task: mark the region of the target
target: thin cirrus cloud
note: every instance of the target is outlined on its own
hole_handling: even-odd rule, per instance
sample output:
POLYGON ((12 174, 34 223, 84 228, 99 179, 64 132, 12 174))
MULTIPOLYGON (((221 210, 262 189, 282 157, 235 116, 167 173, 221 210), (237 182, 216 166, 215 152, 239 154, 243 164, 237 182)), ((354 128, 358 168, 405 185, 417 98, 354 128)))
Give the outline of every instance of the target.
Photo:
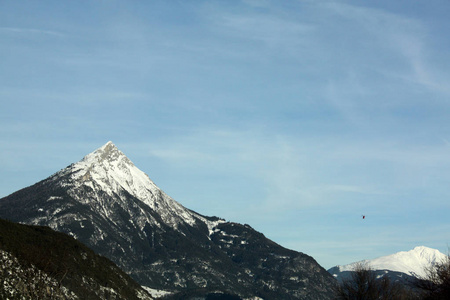
POLYGON ((57 37, 64 37, 67 35, 64 33, 60 32, 51 30, 47 30, 36 28, 24 28, 4 27, 0 27, 0 32, 2 32, 5 34, 12 34, 24 36, 37 36, 41 35, 57 37))
POLYGON ((400 68, 394 69, 388 65, 382 64, 387 70, 375 65, 379 72, 386 76, 390 77, 394 80, 399 77, 405 80, 418 83, 434 91, 441 92, 447 94, 449 91, 447 85, 443 84, 446 80, 442 78, 443 73, 437 71, 433 57, 433 53, 429 51, 428 46, 432 41, 431 37, 432 33, 424 24, 419 21, 409 17, 401 16, 376 9, 358 7, 345 4, 334 3, 326 7, 343 18, 351 18, 364 32, 369 34, 367 39, 372 39, 382 51, 397 59, 397 64, 400 68), (404 67, 398 64, 404 62, 404 67))

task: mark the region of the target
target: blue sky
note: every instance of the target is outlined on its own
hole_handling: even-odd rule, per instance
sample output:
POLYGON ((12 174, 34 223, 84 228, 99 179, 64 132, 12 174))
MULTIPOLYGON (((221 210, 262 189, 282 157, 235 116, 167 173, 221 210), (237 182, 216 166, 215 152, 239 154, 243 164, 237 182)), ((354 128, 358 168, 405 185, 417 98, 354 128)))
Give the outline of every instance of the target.
POLYGON ((111 140, 162 189, 183 205, 200 213, 248 224, 283 246, 309 254, 325 267, 381 256, 423 245, 446 252, 450 239, 450 121, 450 35, 450 3, 446 1, 257 1, 95 1, 0 1, 0 198, 43 179, 111 140))

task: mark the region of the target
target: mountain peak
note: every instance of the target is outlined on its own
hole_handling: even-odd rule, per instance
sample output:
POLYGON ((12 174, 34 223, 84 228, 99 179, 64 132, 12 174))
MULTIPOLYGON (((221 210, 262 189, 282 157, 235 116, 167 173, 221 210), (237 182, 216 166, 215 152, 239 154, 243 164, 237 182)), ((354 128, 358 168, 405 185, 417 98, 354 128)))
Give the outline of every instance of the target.
POLYGON ((80 161, 71 166, 72 175, 72 179, 80 184, 86 185, 92 188, 96 187, 101 189, 111 195, 114 193, 119 194, 119 189, 125 189, 127 192, 141 200, 148 200, 148 190, 158 189, 146 174, 137 168, 126 155, 122 152, 109 140, 106 144, 87 155, 80 161))
POLYGON ((99 148, 99 149, 103 149, 104 151, 117 150, 118 150, 118 149, 112 141, 108 141, 106 144, 99 148))
MULTIPOLYGON (((70 175, 70 191, 75 198, 79 198, 75 194, 82 188, 86 188, 95 195, 89 201, 96 200, 101 203, 99 195, 105 193, 113 198, 117 196, 125 202, 127 197, 123 191, 141 201, 160 214, 164 222, 173 226, 177 226, 180 222, 185 222, 189 224, 194 224, 196 219, 190 211, 167 195, 150 179, 148 175, 136 167, 131 160, 110 141, 106 144, 87 155, 80 161, 72 165, 56 174, 56 178, 66 175, 70 175)), ((85 202, 84 198, 80 198, 81 202, 85 202)))
POLYGON ((83 158, 83 162, 84 161, 92 163, 96 162, 100 163, 106 160, 106 161, 110 162, 117 161, 117 160, 125 158, 131 163, 121 151, 110 141, 104 145, 93 152, 87 155, 83 158))
POLYGON ((119 151, 115 144, 111 141, 108 141, 108 142, 98 149, 98 150, 109 151, 119 151))
MULTIPOLYGON (((339 272, 349 271, 353 271, 355 267, 358 263, 364 263, 374 270, 389 270, 415 276, 417 275, 422 277, 426 276, 425 270, 428 266, 433 265, 438 262, 442 262, 445 258, 447 256, 438 250, 422 246, 418 246, 413 249, 408 251, 402 251, 389 255, 369 260, 365 260, 338 267, 334 270, 339 270, 339 272)), ((329 270, 335 269, 333 268, 329 270)))
POLYGON ((428 256, 438 254, 438 257, 441 253, 442 254, 439 250, 430 248, 425 246, 418 246, 408 252, 416 253, 418 255, 424 255, 428 256))

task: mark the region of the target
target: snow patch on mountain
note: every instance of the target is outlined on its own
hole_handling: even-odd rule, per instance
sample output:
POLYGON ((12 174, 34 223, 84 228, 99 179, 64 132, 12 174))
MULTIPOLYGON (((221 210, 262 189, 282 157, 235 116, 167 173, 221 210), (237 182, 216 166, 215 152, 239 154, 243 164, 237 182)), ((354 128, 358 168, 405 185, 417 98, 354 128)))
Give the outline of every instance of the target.
POLYGON ((370 260, 364 260, 341 266, 336 266, 340 272, 350 271, 354 271, 356 266, 361 263, 369 267, 374 270, 387 270, 404 273, 413 276, 426 277, 426 269, 436 264, 445 261, 446 255, 437 250, 423 246, 419 246, 409 251, 403 251, 390 255, 377 258, 370 260))
POLYGON ((152 297, 160 299, 159 298, 165 297, 169 295, 174 294, 174 292, 170 291, 161 290, 150 288, 151 287, 142 286, 142 288, 148 292, 152 297))

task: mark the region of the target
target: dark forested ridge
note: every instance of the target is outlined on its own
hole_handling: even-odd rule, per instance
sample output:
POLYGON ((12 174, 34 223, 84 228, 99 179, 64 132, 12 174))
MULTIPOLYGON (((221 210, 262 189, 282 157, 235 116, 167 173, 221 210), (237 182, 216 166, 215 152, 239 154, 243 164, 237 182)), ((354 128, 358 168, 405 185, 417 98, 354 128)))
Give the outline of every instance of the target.
POLYGON ((67 299, 151 299, 147 293, 134 281, 114 264, 106 258, 98 255, 81 243, 68 235, 54 231, 48 227, 23 225, 0 219, 0 257, 1 261, 0 270, 0 299, 67 299))

